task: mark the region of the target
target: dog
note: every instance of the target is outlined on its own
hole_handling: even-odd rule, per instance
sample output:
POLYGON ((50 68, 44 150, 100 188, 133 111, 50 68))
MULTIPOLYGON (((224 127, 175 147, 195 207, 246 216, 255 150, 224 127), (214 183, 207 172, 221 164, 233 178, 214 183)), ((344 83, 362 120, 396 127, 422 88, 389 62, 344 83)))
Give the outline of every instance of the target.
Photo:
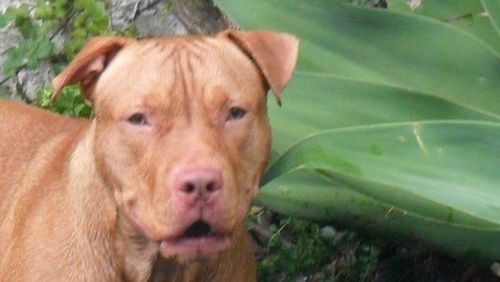
POLYGON ((266 106, 266 93, 271 89, 279 103, 284 88, 291 78, 297 60, 298 40, 290 34, 267 31, 249 31, 227 30, 212 36, 184 36, 138 40, 124 37, 98 37, 91 40, 60 75, 52 80, 56 97, 66 85, 79 83, 87 99, 93 106, 93 118, 89 120, 65 117, 17 102, 0 102, 0 281, 256 281, 254 253, 244 223, 251 201, 256 194, 270 154, 271 135, 266 106))

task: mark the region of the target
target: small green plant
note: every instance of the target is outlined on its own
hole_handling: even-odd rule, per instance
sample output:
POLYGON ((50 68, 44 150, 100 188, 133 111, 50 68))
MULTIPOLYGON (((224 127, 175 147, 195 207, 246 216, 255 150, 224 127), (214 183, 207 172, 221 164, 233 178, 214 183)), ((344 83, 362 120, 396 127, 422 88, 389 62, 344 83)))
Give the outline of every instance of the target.
POLYGON ((58 99, 54 101, 53 97, 54 93, 52 89, 48 87, 43 88, 39 93, 38 98, 35 103, 39 107, 63 114, 67 116, 80 117, 90 118, 92 111, 91 105, 84 98, 78 85, 74 85, 65 88, 62 92, 58 99))
MULTIPOLYGON (((258 281, 369 281, 373 278, 378 259, 379 249, 378 245, 368 239, 362 238, 352 231, 338 231, 329 225, 325 226, 293 217, 283 217, 274 215, 276 223, 271 223, 268 228, 270 232, 267 237, 256 235, 257 239, 263 250, 258 261, 258 281)), ((260 230, 265 226, 262 219, 266 213, 262 212, 250 218, 250 225, 255 227, 258 223, 260 230)), ((257 234, 256 229, 250 229, 257 234)))
POLYGON ((22 39, 15 45, 9 48, 6 53, 7 59, 3 67, 4 74, 8 77, 12 77, 24 68, 35 69, 42 60, 50 59, 55 66, 59 66, 71 60, 89 38, 96 35, 111 33, 108 16, 103 3, 95 0, 78 0, 74 1, 62 0, 53 0, 43 1, 39 0, 34 8, 24 4, 17 7, 9 7, 0 17, 0 28, 12 23, 22 35, 22 39), (56 50, 53 40, 60 33, 69 34, 62 50, 56 50))
MULTIPOLYGON (((3 81, 16 76, 18 72, 24 69, 36 69, 42 61, 46 60, 50 62, 56 74, 60 72, 74 57, 90 38, 99 35, 110 35, 117 34, 111 27, 107 11, 103 1, 97 0, 38 0, 36 5, 32 7, 25 4, 15 7, 8 7, 4 13, 0 14, 0 29, 10 24, 15 26, 22 36, 21 40, 9 48, 6 52, 6 60, 1 69, 7 78, 3 81), (62 48, 56 48, 54 41, 58 34, 64 34, 62 48)), ((78 88, 73 88, 63 93, 61 100, 57 105, 49 106, 47 96, 52 92, 47 88, 41 90, 39 100, 43 101, 44 107, 51 107, 58 112, 81 116, 89 116, 87 107, 78 88), (68 107, 74 103, 75 109, 68 107)), ((125 34, 134 35, 134 29, 130 28, 125 34)))

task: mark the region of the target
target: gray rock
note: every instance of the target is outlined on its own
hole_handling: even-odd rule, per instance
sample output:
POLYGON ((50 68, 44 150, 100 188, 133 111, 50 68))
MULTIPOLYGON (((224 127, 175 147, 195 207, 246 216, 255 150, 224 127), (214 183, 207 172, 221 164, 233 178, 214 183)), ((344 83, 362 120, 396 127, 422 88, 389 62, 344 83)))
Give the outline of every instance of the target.
POLYGON ((5 11, 8 7, 12 6, 16 6, 16 7, 24 3, 28 5, 32 6, 36 4, 36 0, 1 0, 0 3, 0 11, 5 11))
MULTIPOLYGON (((0 30, 0 66, 2 66, 6 60, 5 52, 12 46, 21 39, 21 34, 14 29, 10 25, 1 29, 0 30)), ((6 76, 0 71, 0 82, 4 82, 0 86, 0 93, 8 93, 9 96, 14 96, 16 92, 16 81, 13 79, 6 80, 6 76)), ((33 0, 0 0, 0 12, 4 12, 8 7, 15 6, 17 7, 23 3, 34 5, 37 2, 33 0)))
POLYGON ((49 85, 54 76, 51 64, 47 61, 45 61, 40 63, 37 69, 33 70, 24 69, 19 72, 17 76, 17 80, 22 87, 23 94, 27 100, 32 101, 36 99, 38 93, 44 86, 49 85))
POLYGON ((229 24, 219 9, 215 7, 212 1, 202 0, 170 0, 171 5, 175 15, 190 34, 211 34, 228 28, 229 24))
POLYGON ((111 0, 110 3, 111 7, 110 11, 111 23, 114 29, 121 31, 125 31, 134 20, 138 12, 142 2, 148 2, 143 0, 111 0))
POLYGON ((145 7, 139 11, 134 23, 141 37, 146 37, 170 35, 181 35, 189 33, 185 26, 178 18, 174 12, 170 1, 157 1, 145 7))
POLYGON ((112 24, 114 28, 123 31, 132 24, 136 26, 141 37, 145 37, 169 35, 198 34, 214 33, 227 28, 228 24, 218 9, 213 5, 211 1, 202 0, 111 0, 111 12, 112 24))

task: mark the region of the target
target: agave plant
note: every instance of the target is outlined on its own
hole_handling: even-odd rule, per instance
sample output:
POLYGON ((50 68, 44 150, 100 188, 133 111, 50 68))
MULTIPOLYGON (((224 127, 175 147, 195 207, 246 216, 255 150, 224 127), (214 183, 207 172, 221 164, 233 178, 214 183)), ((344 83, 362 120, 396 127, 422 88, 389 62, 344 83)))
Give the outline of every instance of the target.
POLYGON ((496 0, 462 0, 422 1, 388 0, 389 9, 371 9, 352 6, 329 0, 215 0, 217 4, 239 25, 247 29, 273 29, 293 33, 301 39, 301 55, 292 83, 284 95, 284 105, 280 108, 269 102, 270 117, 274 132, 273 159, 255 203, 282 213, 311 219, 333 221, 366 231, 394 238, 414 238, 451 255, 484 263, 500 260, 500 2, 496 0))

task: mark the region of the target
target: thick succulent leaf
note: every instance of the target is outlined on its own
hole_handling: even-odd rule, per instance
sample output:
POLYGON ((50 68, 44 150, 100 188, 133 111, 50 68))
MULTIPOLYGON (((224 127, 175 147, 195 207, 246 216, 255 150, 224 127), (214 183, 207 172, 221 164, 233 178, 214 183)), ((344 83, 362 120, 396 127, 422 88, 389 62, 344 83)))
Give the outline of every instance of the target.
POLYGON ((500 1, 496 0, 481 0, 482 3, 484 7, 488 13, 492 24, 496 29, 499 35, 500 35, 500 1))
POLYGON ((453 25, 474 36, 484 41, 497 51, 495 52, 500 53, 500 38, 490 20, 489 14, 485 12, 480 0, 450 0, 428 1, 422 1, 417 5, 413 5, 412 2, 405 0, 388 0, 388 8, 397 11, 410 12, 434 18, 446 23, 453 25))
MULTIPOLYGON (((425 201, 415 201, 415 197, 422 197, 434 203, 451 207, 462 207, 464 212, 482 219, 488 220, 496 224, 500 224, 500 202, 495 200, 500 198, 500 176, 498 172, 500 165, 500 123, 464 121, 439 121, 381 125, 324 131, 307 138, 291 148, 270 167, 263 182, 274 178, 281 174, 304 166, 311 167, 335 179, 349 184, 348 186, 375 197, 380 193, 390 204, 403 203, 405 208, 425 214, 435 214, 434 207, 428 210, 425 201)), ((448 210, 439 220, 448 220, 448 210)))
MULTIPOLYGON (((265 183, 287 173, 306 168, 313 169, 337 184, 328 185, 321 180, 291 183, 287 182, 281 185, 293 185, 294 189, 287 189, 288 193, 297 193, 311 186, 318 187, 325 193, 333 193, 329 198, 341 197, 331 203, 343 200, 338 209, 344 209, 344 213, 353 213, 366 207, 351 208, 344 198, 361 193, 369 206, 375 209, 391 209, 440 224, 443 233, 447 224, 450 228, 447 232, 463 228, 465 233, 475 229, 490 229, 500 232, 500 173, 500 123, 464 121, 440 121, 434 122, 408 123, 359 127, 326 131, 314 135, 305 139, 283 154, 269 169, 264 179, 265 183), (338 187, 348 187, 356 192, 344 194, 347 189, 340 193, 338 187)), ((316 193, 304 192, 303 197, 310 197, 308 212, 319 209, 316 213, 327 219, 331 214, 325 213, 320 205, 312 204, 327 198, 316 193)), ((400 224, 417 229, 416 222, 409 218, 407 221, 401 220, 400 224)), ((478 236, 475 240, 471 234, 471 247, 479 245, 484 238, 478 236)), ((494 257, 491 250, 487 256, 491 260, 500 258, 500 250, 495 251, 494 257)), ((445 244, 449 237, 434 238, 446 246, 451 244, 445 244)), ((465 248, 455 243, 454 255, 465 248)), ((483 256, 487 250, 484 245, 480 251, 483 256)), ((266 197, 265 186, 260 199, 266 197)), ((388 224, 386 232, 393 232, 388 224)), ((364 211, 359 214, 375 215, 364 211)), ((270 184, 281 187, 278 183, 270 184)))
POLYGON ((500 229, 487 222, 482 226, 478 223, 473 227, 438 220, 410 212, 358 192, 342 184, 320 176, 306 169, 300 169, 291 173, 287 173, 266 184, 262 189, 255 202, 257 205, 266 206, 282 213, 320 221, 335 221, 335 223, 365 231, 377 235, 382 235, 386 238, 399 239, 404 238, 417 240, 426 243, 443 252, 465 259, 487 264, 499 258, 500 240, 500 229))
POLYGON ((332 220, 390 236, 395 235, 413 236, 456 256, 490 261, 499 259, 500 208, 495 183, 499 182, 495 169, 499 167, 500 113, 500 56, 491 46, 455 26, 433 19, 410 13, 362 9, 330 1, 280 0, 216 0, 229 15, 246 29, 274 29, 293 33, 301 39, 301 51, 298 69, 284 96, 284 105, 281 109, 270 103, 270 114, 274 132, 273 151, 277 160, 270 168, 256 203, 287 213, 320 220, 332 220), (282 156, 286 149, 307 134, 317 133, 294 146, 282 156), (423 120, 442 120, 434 122, 412 122, 423 120))
POLYGON ((215 0, 229 15, 246 29, 275 29, 296 34, 301 40, 301 54, 297 73, 310 72, 333 75, 385 85, 399 87, 407 90, 443 98, 456 104, 472 108, 498 118, 500 114, 500 101, 498 91, 500 87, 500 57, 485 43, 454 27, 425 17, 382 10, 366 9, 341 4, 327 0, 310 1, 300 0, 257 0, 253 1, 233 0, 215 0))
POLYGON ((469 119, 482 120, 495 120, 495 119, 476 111, 468 109, 435 97, 404 89, 367 82, 363 82, 324 75, 297 73, 283 98, 283 106, 279 107, 276 103, 269 103, 269 112, 273 128, 273 152, 282 153, 292 145, 305 136, 321 130, 344 127, 380 123, 391 123, 404 121, 429 120, 469 119))

